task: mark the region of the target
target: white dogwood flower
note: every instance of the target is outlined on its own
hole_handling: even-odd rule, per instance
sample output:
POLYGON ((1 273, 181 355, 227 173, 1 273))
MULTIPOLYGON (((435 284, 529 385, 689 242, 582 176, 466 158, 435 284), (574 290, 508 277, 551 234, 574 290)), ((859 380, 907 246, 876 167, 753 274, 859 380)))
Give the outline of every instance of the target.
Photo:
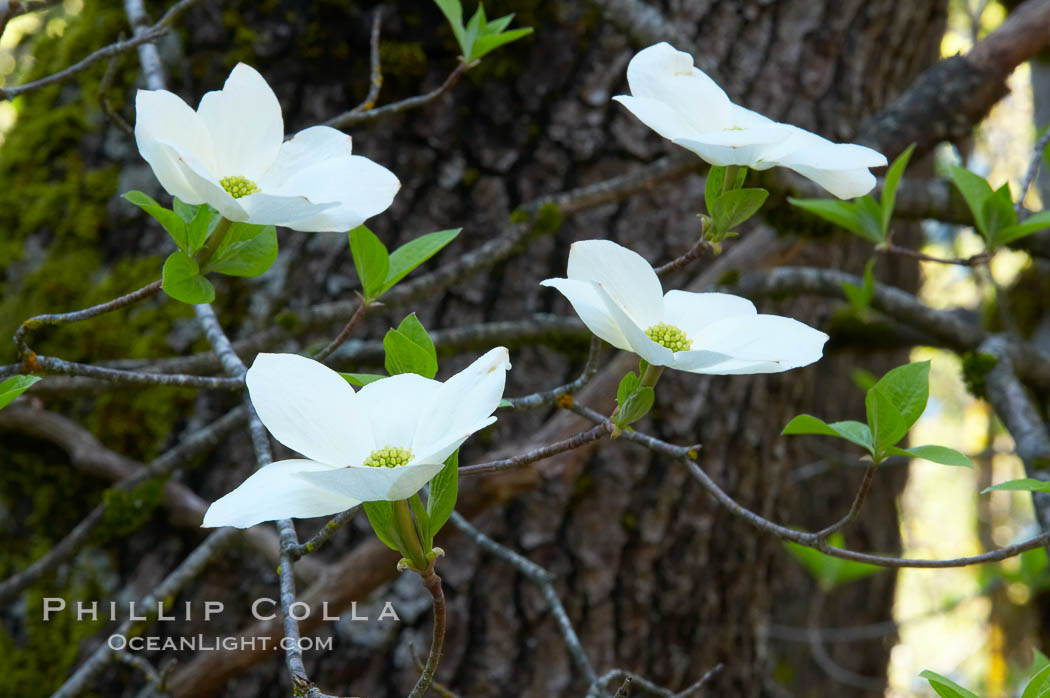
POLYGON ((696 293, 674 290, 663 293, 659 278, 646 260, 636 253, 608 240, 588 240, 571 245, 566 279, 546 279, 540 284, 556 288, 565 296, 591 332, 615 347, 638 354, 650 364, 697 373, 725 375, 779 372, 807 365, 820 359, 827 335, 791 318, 757 313, 755 306, 747 299, 723 293, 696 293))
POLYGON ((172 92, 141 90, 137 92, 135 135, 139 150, 162 185, 172 195, 191 205, 208 203, 229 220, 278 225, 307 232, 348 231, 389 207, 401 184, 394 173, 364 157, 351 154, 351 137, 325 125, 306 128, 285 143, 281 108, 273 91, 258 72, 245 64, 236 65, 221 90, 205 93, 196 112, 172 92))
POLYGON ((502 398, 509 361, 507 348, 496 347, 444 383, 408 373, 377 380, 356 391, 337 373, 313 360, 293 354, 259 354, 245 378, 253 405, 265 426, 276 439, 307 458, 278 461, 259 469, 233 491, 213 503, 205 514, 203 527, 233 526, 243 528, 268 520, 315 517, 343 511, 363 501, 402 500, 412 496, 442 469, 444 461, 472 434, 497 420, 492 414, 502 398))
POLYGON ((694 65, 692 56, 664 42, 646 48, 634 56, 628 65, 627 76, 632 94, 613 97, 645 124, 665 138, 692 151, 711 164, 720 166, 739 165, 761 170, 777 166, 787 167, 812 180, 839 198, 854 198, 870 192, 877 183, 869 168, 887 165, 885 156, 872 149, 854 144, 839 144, 792 125, 776 122, 758 113, 732 103, 724 91, 708 76, 694 65))

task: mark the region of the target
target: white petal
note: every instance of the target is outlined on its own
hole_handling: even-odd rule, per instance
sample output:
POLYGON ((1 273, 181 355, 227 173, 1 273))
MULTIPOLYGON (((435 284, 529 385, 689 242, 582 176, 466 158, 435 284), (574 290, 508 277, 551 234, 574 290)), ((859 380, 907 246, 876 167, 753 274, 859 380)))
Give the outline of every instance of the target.
POLYGON ((867 169, 833 170, 821 169, 800 165, 785 165, 785 166, 814 181, 835 196, 841 199, 849 199, 863 196, 873 190, 877 183, 874 175, 867 169))
POLYGON ((380 165, 364 157, 347 155, 326 159, 300 171, 274 190, 275 194, 304 196, 315 202, 330 202, 336 205, 322 212, 288 222, 288 227, 305 232, 344 232, 360 225, 367 219, 387 209, 401 186, 395 174, 380 165))
POLYGON ((719 293, 696 293, 678 290, 671 290, 664 296, 664 322, 675 326, 685 332, 689 339, 699 336, 703 328, 712 323, 726 318, 741 315, 756 315, 757 311, 753 303, 748 299, 729 294, 719 293))
POLYGON ((610 314, 591 282, 580 281, 569 279, 548 279, 541 282, 541 285, 557 289, 566 297, 580 318, 591 332, 614 347, 630 351, 630 347, 619 326, 610 314))
POLYGON ((419 490, 443 468, 443 463, 418 463, 392 468, 363 466, 347 467, 322 471, 302 472, 297 476, 312 484, 346 497, 367 502, 385 500, 394 501, 408 498, 419 490))
POLYGON ((355 506, 359 501, 329 490, 320 488, 295 475, 304 472, 330 470, 331 466, 303 459, 276 462, 259 469, 234 490, 211 504, 205 514, 202 527, 234 526, 240 528, 246 528, 260 522, 288 518, 307 518, 334 514, 355 506))
POLYGON ((428 450, 414 455, 419 462, 426 462, 430 463, 443 462, 473 434, 496 422, 498 418, 491 416, 466 429, 464 435, 457 436, 452 435, 445 441, 428 444, 428 450))
POLYGON ((628 82, 633 96, 655 100, 671 107, 685 118, 695 130, 701 131, 725 128, 731 102, 725 93, 710 77, 694 66, 692 55, 676 50, 664 41, 642 50, 632 58, 627 69, 628 82))
POLYGON ((613 97, 615 101, 619 102, 644 124, 664 138, 673 141, 677 139, 695 137, 700 131, 693 127, 687 118, 672 107, 662 102, 653 99, 622 95, 613 97))
POLYGON ((569 279, 599 283, 637 325, 646 328, 663 321, 663 293, 660 281, 650 264, 637 253, 609 240, 588 240, 573 243, 570 249, 567 273, 569 279))
POLYGON ((733 359, 729 355, 707 350, 691 350, 675 353, 669 365, 671 368, 692 372, 708 372, 704 370, 733 359))
POLYGON ((735 129, 699 134, 695 138, 675 139, 674 143, 692 151, 711 164, 721 166, 740 165, 761 169, 768 169, 772 164, 768 155, 769 147, 782 141, 789 136, 779 125, 754 128, 735 129))
POLYGON ((369 416, 372 426, 373 439, 378 449, 388 446, 412 447, 420 416, 440 389, 441 383, 416 374, 406 373, 384 378, 365 385, 357 392, 357 397, 369 416))
POLYGON ((694 340, 693 350, 705 349, 730 355, 735 360, 724 366, 717 365, 696 372, 705 373, 756 373, 779 372, 807 365, 820 359, 828 335, 791 318, 773 315, 743 315, 725 319, 708 325, 694 340), (745 362, 755 362, 751 366, 745 362))
POLYGON ((673 352, 649 338, 645 332, 626 312, 619 304, 605 289, 601 283, 593 282, 599 297, 603 300, 608 311, 616 322, 627 340, 630 350, 636 353, 651 364, 665 366, 670 365, 673 360, 673 352))
POLYGON ((465 439, 493 414, 502 398, 505 386, 506 372, 510 367, 508 350, 502 346, 489 351, 463 370, 445 381, 435 393, 423 411, 412 446, 413 453, 420 455, 431 453, 457 439, 465 439))
POLYGON ((323 212, 336 207, 335 203, 320 202, 301 195, 289 196, 276 195, 269 192, 263 191, 258 193, 248 195, 236 200, 244 210, 249 222, 262 225, 275 225, 293 227, 293 223, 311 216, 323 215, 323 212))
POLYGON ((336 129, 325 126, 315 126, 304 129, 282 144, 274 162, 258 183, 261 188, 274 190, 279 188, 291 178, 301 171, 331 158, 341 158, 350 157, 352 150, 352 140, 350 136, 336 129))
POLYGON ((237 199, 233 198, 218 182, 205 165, 190 154, 183 152, 172 144, 157 142, 154 147, 164 151, 174 164, 200 200, 184 200, 189 204, 207 203, 214 207, 226 218, 232 221, 248 221, 248 215, 237 199))
POLYGON ((211 135, 216 154, 215 168, 218 176, 243 176, 257 183, 276 159, 284 136, 283 118, 278 100, 264 78, 253 68, 242 63, 237 63, 221 90, 205 93, 197 112, 211 135))
POLYGON ((311 459, 336 466, 361 464, 375 448, 370 421, 353 389, 342 377, 319 362, 293 354, 264 354, 258 355, 245 377, 252 402, 265 426, 278 441, 311 459))
POLYGON ((186 179, 169 150, 157 146, 158 142, 170 143, 206 163, 213 157, 211 137, 193 109, 175 95, 166 91, 155 91, 139 90, 136 96, 136 112, 135 137, 140 153, 150 165, 161 184, 169 193, 189 203, 198 204, 204 201, 186 179))

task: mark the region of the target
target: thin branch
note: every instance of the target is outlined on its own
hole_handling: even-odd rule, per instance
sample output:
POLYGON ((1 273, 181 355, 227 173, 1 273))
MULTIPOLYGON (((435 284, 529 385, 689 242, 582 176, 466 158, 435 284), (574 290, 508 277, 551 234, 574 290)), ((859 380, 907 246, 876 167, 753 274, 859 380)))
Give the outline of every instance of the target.
POLYGON ((18 348, 20 356, 24 356, 32 351, 28 343, 33 334, 45 327, 57 326, 86 320, 121 309, 156 295, 161 289, 161 281, 156 281, 141 288, 112 300, 82 310, 57 314, 44 314, 31 317, 23 322, 16 331, 14 335, 14 341, 18 348))
MULTIPOLYGON (((961 567, 1007 559, 1050 543, 1050 532, 1045 532, 1026 541, 1004 547, 978 555, 942 560, 904 558, 856 552, 832 546, 821 540, 817 533, 807 532, 779 525, 741 505, 721 489, 710 476, 699 467, 686 447, 676 446, 637 431, 623 431, 620 438, 638 443, 654 451, 676 458, 684 464, 697 482, 721 505, 731 513, 743 519, 755 527, 779 538, 807 546, 834 557, 890 568, 942 568, 961 567)), ((595 422, 608 422, 607 418, 594 410, 577 404, 571 407, 572 411, 595 422)))
POLYGON ((539 586, 564 638, 571 657, 579 671, 583 673, 591 685, 597 681, 597 675, 581 644, 564 607, 554 587, 555 576, 547 570, 516 552, 498 543, 480 531, 458 512, 453 511, 449 519, 459 530, 481 548, 510 565, 539 586))
POLYGON ((886 689, 886 683, 884 679, 865 676, 847 669, 836 662, 828 653, 824 643, 819 622, 819 617, 826 595, 825 591, 820 591, 811 603, 811 609, 809 614, 807 631, 811 656, 824 673, 837 682, 847 686, 865 691, 877 692, 881 693, 886 689))
MULTIPOLYGON (((151 593, 139 600, 135 605, 137 609, 144 609, 151 622, 156 618, 159 603, 174 597, 182 588, 196 577, 237 535, 237 529, 223 528, 212 533, 181 563, 158 584, 151 593)), ((103 642, 60 688, 53 694, 52 698, 74 698, 86 692, 90 681, 110 663, 114 651, 109 642, 103 642)), ((112 635, 128 636, 134 626, 131 620, 124 620, 112 635)))
POLYGON ((296 561, 308 554, 316 551, 323 547, 340 528, 354 518, 362 509, 362 505, 357 505, 336 515, 323 526, 314 536, 304 543, 295 545, 288 548, 288 552, 292 560, 296 561))
POLYGON ((928 262, 969 267, 975 267, 987 263, 990 258, 990 254, 986 252, 977 254, 966 258, 944 258, 932 256, 910 248, 889 243, 884 246, 877 247, 876 251, 886 254, 894 254, 928 262))
POLYGON ((1032 183, 1035 179, 1042 161, 1045 149, 1050 142, 1050 129, 1047 130, 1034 145, 1033 151, 1034 151, 1028 166, 1015 206, 1015 213, 1020 219, 1023 209, 1023 202, 1032 183))
POLYGON ((656 268, 655 271, 660 278, 674 273, 684 268, 705 254, 714 251, 714 246, 709 242, 701 238, 684 254, 673 260, 656 268))
POLYGON ((549 406, 553 404, 564 396, 572 394, 580 390, 594 377, 599 367, 599 360, 602 352, 603 342, 595 336, 591 335, 588 353, 584 366, 579 377, 568 383, 551 389, 534 393, 516 398, 506 398, 510 409, 529 409, 549 406))
POLYGON ((434 571, 434 566, 433 562, 421 576, 424 586, 432 596, 434 617, 432 633, 431 649, 425 666, 417 682, 407 698, 422 698, 428 691, 433 681, 443 650, 446 625, 446 605, 440 577, 434 571))
POLYGON ((328 358, 349 338, 356 326, 363 318, 370 308, 370 304, 366 303, 362 296, 354 312, 347 323, 339 334, 325 347, 312 358, 316 361, 325 363, 328 358))
POLYGON ((876 472, 879 467, 878 463, 870 462, 866 469, 860 486, 846 515, 837 522, 817 532, 815 536, 824 541, 831 535, 843 529, 855 521, 867 497, 876 472))
POLYGON ((29 354, 23 361, 22 369, 26 374, 80 376, 126 385, 160 386, 228 390, 238 390, 243 388, 243 380, 239 378, 212 377, 181 374, 163 374, 111 369, 88 364, 67 361, 62 359, 34 354, 29 354))
POLYGON ((511 457, 468 466, 464 466, 459 469, 459 476, 463 477, 504 471, 524 466, 582 446, 600 439, 612 433, 611 423, 601 423, 584 432, 579 433, 572 437, 511 457))
POLYGON ((351 110, 351 112, 360 112, 372 109, 377 101, 383 81, 380 59, 380 33, 382 17, 386 7, 380 6, 374 12, 370 40, 370 88, 364 100, 351 110))
POLYGON ((674 695, 674 698, 691 698, 717 676, 724 669, 725 665, 720 662, 715 665, 702 676, 699 680, 689 687, 682 691, 674 695))
POLYGON ((102 60, 131 50, 156 40, 168 32, 176 19, 193 5, 197 4, 202 0, 181 0, 170 8, 158 22, 141 31, 137 31, 135 37, 123 41, 119 41, 97 50, 73 65, 53 74, 31 82, 9 87, 0 87, 0 99, 10 100, 17 96, 36 89, 68 80, 102 60))
POLYGON ((460 61, 456 68, 439 87, 429 92, 376 108, 367 109, 367 102, 328 120, 323 125, 341 129, 345 129, 392 114, 398 113, 422 107, 436 100, 453 89, 463 76, 475 63, 467 63, 460 61))
MULTIPOLYGON (((99 104, 106 117, 130 139, 134 139, 134 129, 110 103, 107 93, 111 87, 116 75, 116 69, 119 64, 120 56, 113 56, 108 63, 103 77, 99 84, 98 95, 99 104)), ((123 35, 119 38, 123 41, 123 35)))

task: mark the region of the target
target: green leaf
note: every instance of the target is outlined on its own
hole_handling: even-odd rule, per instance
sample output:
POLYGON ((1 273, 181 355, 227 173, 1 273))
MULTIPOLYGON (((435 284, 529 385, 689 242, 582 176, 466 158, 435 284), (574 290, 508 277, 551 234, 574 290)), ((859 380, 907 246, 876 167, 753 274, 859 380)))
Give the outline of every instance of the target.
POLYGON ((421 501, 419 494, 417 493, 408 498, 409 503, 415 522, 416 529, 421 543, 424 547, 424 554, 430 552, 433 546, 433 533, 429 516, 421 501))
POLYGON ((886 232, 883 228, 882 223, 882 210, 880 206, 873 197, 869 195, 858 198, 853 202, 862 228, 866 231, 877 236, 880 243, 886 241, 886 232))
POLYGON ((358 373, 348 373, 340 372, 339 375, 343 377, 348 383, 354 386, 360 387, 387 377, 380 374, 358 373))
POLYGON ((457 228, 426 234, 401 246, 389 255, 388 269, 376 295, 382 295, 418 266, 424 263, 458 236, 463 228, 457 228))
POLYGON ((171 254, 165 261, 162 271, 162 289, 173 299, 190 304, 210 303, 215 297, 215 292, 211 282, 201 275, 196 261, 184 251, 180 250, 171 254))
POLYGON ((867 425, 853 420, 842 421, 829 424, 813 416, 806 414, 802 414, 794 418, 786 425, 781 433, 785 435, 800 435, 807 434, 826 435, 845 439, 872 452, 874 447, 871 431, 867 425))
POLYGON ((923 459, 939 464, 972 468, 973 464, 966 455, 954 449, 937 445, 926 445, 913 447, 907 449, 893 448, 889 449, 889 455, 923 459))
POLYGON ((827 199, 801 199, 788 197, 790 203, 849 231, 875 244, 879 244, 885 242, 878 219, 872 220, 868 217, 862 217, 860 211, 853 202, 827 199))
POLYGON ((919 676, 927 679, 934 690, 941 698, 980 698, 976 694, 950 680, 946 677, 929 670, 924 670, 919 676))
MULTIPOLYGON (((784 543, 787 550, 809 573, 823 589, 827 590, 868 577, 882 570, 879 566, 844 559, 828 555, 810 547, 786 541, 784 543)), ((835 547, 844 548, 844 536, 839 532, 829 537, 828 542, 835 547)))
POLYGON ((133 190, 124 194, 123 198, 134 204, 156 220, 163 226, 181 250, 188 250, 186 223, 176 212, 163 207, 150 197, 141 191, 133 190))
POLYGON ((720 198, 725 187, 725 180, 727 168, 723 166, 712 166, 707 173, 705 185, 705 203, 708 213, 713 217, 714 206, 717 206, 717 200, 720 198))
POLYGON ((471 60, 479 59, 498 47, 517 40, 533 33, 533 29, 528 27, 517 29, 502 33, 485 35, 478 38, 473 44, 471 60))
POLYGON ((864 281, 862 288, 845 281, 842 282, 843 290, 846 295, 848 300, 855 311, 859 313, 866 311, 869 307, 874 294, 874 285, 873 268, 877 260, 874 256, 866 264, 863 277, 864 281))
POLYGON ((472 60, 476 57, 474 54, 474 47, 477 37, 481 35, 486 24, 486 19, 483 6, 480 1, 474 14, 466 24, 464 41, 465 47, 465 56, 468 60, 472 60))
MULTIPOLYGON (((1038 649, 1034 647, 1033 652, 1033 662, 1030 671, 1033 675, 1050 665, 1050 658, 1038 649)), ((1044 556, 1044 564, 1045 562, 1045 550, 1043 550, 1044 556)), ((1050 144, 1046 147, 1050 148, 1050 144)), ((1045 570, 1045 563, 1043 567, 1045 570)))
POLYGON ((1020 491, 1043 492, 1050 492, 1050 481, 1039 480, 1034 478, 1023 478, 1003 482, 987 488, 981 493, 987 493, 993 491, 1020 491))
POLYGON ((716 201, 712 211, 712 216, 715 222, 715 228, 721 232, 728 232, 747 220, 759 210, 769 194, 765 189, 751 188, 745 189, 736 189, 724 192, 716 201))
POLYGON ((897 409, 906 422, 906 430, 911 428, 925 410, 928 401, 930 361, 910 363, 890 370, 875 384, 874 388, 880 390, 897 409))
POLYGON ((191 205, 184 202, 177 197, 173 197, 173 209, 184 222, 188 223, 192 221, 197 214, 202 205, 191 205))
POLYGON ((371 525, 378 538, 386 545, 395 551, 402 552, 401 545, 393 525, 394 520, 393 503, 389 501, 374 501, 372 502, 363 502, 362 506, 371 525))
POLYGON ((870 372, 861 368, 855 367, 851 372, 850 376, 852 381, 860 388, 865 391, 869 390, 871 388, 876 384, 878 379, 870 372))
POLYGON ((204 269, 204 273, 215 272, 231 276, 256 277, 266 272, 276 260, 278 255, 278 245, 276 231, 273 225, 264 226, 235 221, 230 227, 224 239, 204 269))
POLYGON ((886 457, 890 448, 896 445, 906 434, 910 425, 890 399, 877 385, 867 392, 865 402, 867 413, 868 425, 872 433, 874 442, 874 457, 877 463, 886 457))
POLYGON ((888 234, 889 227, 895 205, 895 197, 899 182, 914 150, 916 144, 912 143, 900 154, 888 168, 885 178, 881 200, 882 228, 884 236, 888 234))
POLYGON ((486 27, 486 31, 491 34, 498 34, 503 32, 515 16, 513 12, 502 17, 489 21, 486 27))
POLYGON ((1050 694, 1050 665, 1044 667, 1033 676, 1023 691, 1021 698, 1047 698, 1050 694))
POLYGON ((949 173, 955 185, 959 190, 971 211, 975 224, 982 236, 988 238, 986 225, 983 216, 983 208, 986 200, 993 196, 993 190, 985 179, 964 168, 956 166, 949 166, 949 173))
MULTIPOLYGON (((444 468, 431 480, 427 505, 427 512, 429 516, 431 537, 430 542, 431 548, 433 539, 447 521, 455 507, 458 494, 458 449, 446 459, 444 468)), ((423 552, 431 552, 427 550, 423 552)))
POLYGON ((448 21, 455 37, 459 45, 464 59, 468 59, 470 54, 470 48, 466 43, 465 29, 463 25, 462 16, 462 8, 459 0, 434 0, 439 7, 448 21))
POLYGON ((983 202, 982 209, 982 214, 984 225, 984 235, 989 248, 995 249, 1001 245, 1000 231, 1005 228, 1011 227, 1017 224, 1017 219, 1009 189, 1008 184, 1004 184, 983 202))
POLYGON ((402 373, 415 373, 431 379, 436 375, 438 367, 435 347, 425 329, 414 313, 405 318, 397 329, 389 330, 383 341, 386 354, 385 367, 391 375, 402 373))
POLYGON ((16 375, 8 378, 0 383, 0 409, 2 409, 40 380, 40 376, 16 375))
POLYGON ((998 231, 997 240, 999 245, 1006 245, 1022 237, 1050 228, 1050 209, 1030 216, 1020 223, 1008 226, 998 231))
POLYGON ((617 426, 623 428, 643 418, 651 409, 654 402, 655 394, 653 388, 649 386, 643 386, 634 390, 626 397, 616 415, 614 420, 617 426))
POLYGON ((206 204, 201 204, 196 210, 193 217, 188 221, 187 230, 188 253, 194 254, 203 246, 214 226, 220 219, 216 211, 206 204))
POLYGON ((390 259, 385 245, 366 226, 362 225, 349 232, 349 242, 353 257, 353 261, 362 285, 363 295, 366 300, 372 300, 378 297, 384 290, 384 283, 387 278, 390 265, 390 259))
POLYGON ((618 406, 622 406, 624 402, 630 394, 634 392, 640 382, 640 377, 630 370, 620 381, 617 392, 617 402, 618 406))

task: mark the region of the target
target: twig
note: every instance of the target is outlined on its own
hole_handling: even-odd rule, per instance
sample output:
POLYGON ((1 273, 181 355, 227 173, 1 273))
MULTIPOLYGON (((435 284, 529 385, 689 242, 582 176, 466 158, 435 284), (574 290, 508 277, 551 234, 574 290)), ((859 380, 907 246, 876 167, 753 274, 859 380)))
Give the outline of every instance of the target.
MULTIPOLYGON (((173 597, 187 584, 194 579, 237 534, 237 529, 223 528, 211 534, 150 593, 136 603, 136 609, 144 609, 149 618, 155 619, 158 608, 158 603, 173 597)), ((73 698, 85 692, 89 683, 110 661, 114 651, 108 642, 103 642, 91 655, 57 691, 53 694, 52 698, 73 698)), ((127 636, 133 627, 132 621, 124 620, 113 634, 127 636)))
POLYGON ((932 256, 916 250, 891 243, 875 249, 885 254, 894 254, 908 257, 922 261, 951 265, 974 267, 987 263, 991 257, 987 252, 976 254, 966 258, 944 258, 932 256))
POLYGON ((426 694, 432 683, 442 654, 445 634, 446 618, 446 606, 440 577, 434 571, 434 566, 433 562, 421 575, 424 586, 433 598, 433 608, 434 616, 431 647, 427 661, 419 679, 407 698, 421 698, 426 694))
MULTIPOLYGON (((114 485, 114 489, 128 491, 149 479, 165 475, 188 460, 213 447, 229 432, 244 421, 246 414, 241 410, 233 410, 201 431, 191 435, 176 447, 164 453, 147 466, 127 476, 114 485)), ((79 550, 81 545, 102 520, 105 512, 105 504, 101 503, 94 509, 65 537, 40 558, 16 575, 0 582, 0 604, 5 603, 79 550)))
POLYGON ((137 31, 135 37, 123 41, 119 41, 97 50, 73 65, 53 74, 31 82, 9 87, 0 87, 0 99, 10 100, 17 96, 36 89, 68 80, 103 59, 129 51, 147 43, 155 41, 169 31, 173 22, 183 13, 202 0, 181 0, 170 8, 158 22, 141 31, 137 31))
POLYGON ((79 376, 102 380, 125 385, 145 385, 228 390, 238 390, 243 388, 243 380, 238 378, 211 377, 181 374, 163 374, 111 369, 88 364, 67 361, 62 359, 34 354, 29 354, 23 361, 22 368, 25 373, 31 374, 79 376))
POLYGON ((340 129, 346 129, 379 118, 424 106, 434 101, 453 89, 463 76, 474 64, 461 61, 454 70, 439 87, 429 92, 376 108, 366 108, 364 104, 334 117, 325 122, 324 125, 340 129))
POLYGON ((632 681, 632 678, 629 674, 624 680, 622 684, 615 694, 613 698, 629 698, 632 681))
MULTIPOLYGON (((134 129, 110 103, 107 94, 116 76, 116 69, 119 64, 119 56, 114 55, 109 61, 103 77, 99 85, 98 98, 101 109, 108 119, 130 138, 134 139, 134 129)), ((119 39, 124 39, 123 34, 119 39)))
POLYGON ((555 576, 547 570, 516 552, 498 543, 484 534, 457 512, 453 511, 449 519, 460 531, 484 550, 512 566, 540 587, 546 601, 561 631, 570 654, 578 670, 584 674, 591 684, 597 681, 596 673, 582 646, 565 609, 554 587, 555 576))
POLYGON ((703 239, 699 239, 686 253, 671 261, 656 268, 655 272, 661 277, 674 273, 684 268, 694 261, 698 259, 703 255, 714 250, 713 244, 703 239))
POLYGON ((1050 129, 1049 127, 1036 143, 1034 147, 1034 152, 1029 164, 1017 199, 1015 203, 1015 214, 1020 218, 1023 208, 1023 202, 1030 187, 1038 172, 1040 164, 1043 158, 1044 150, 1050 142, 1050 129))
POLYGON ((380 36, 381 22, 385 7, 381 6, 374 11, 370 40, 370 87, 365 99, 351 110, 351 112, 362 112, 373 108, 378 98, 383 81, 381 69, 379 47, 380 49, 380 36))
POLYGON ((862 482, 856 494, 848 512, 841 520, 817 532, 815 536, 824 541, 831 535, 841 530, 855 521, 869 492, 875 473, 878 469, 879 465, 871 461, 866 468, 862 482))
POLYGON ((699 680, 689 687, 682 691, 674 695, 674 698, 691 698, 701 689, 717 676, 724 668, 724 664, 720 662, 715 665, 702 676, 699 680))
MULTIPOLYGON (((441 698, 460 698, 451 689, 434 679, 431 684, 431 690, 437 692, 441 698)), ((417 652, 414 644, 410 642, 409 649, 413 662, 418 670, 422 672, 425 666, 423 662, 420 658, 417 652)))
POLYGON ((646 695, 656 696, 660 698, 670 698, 674 695, 672 691, 662 687, 648 680, 622 669, 613 669, 591 683, 586 698, 598 698, 604 694, 604 687, 611 682, 625 682, 630 680, 632 688, 638 688, 644 691, 646 695))
POLYGON ((520 397, 506 399, 511 409, 529 409, 548 406, 564 396, 577 392, 589 382, 597 372, 603 344, 602 340, 592 335, 590 341, 587 357, 580 376, 569 383, 547 390, 534 393, 520 397))
MULTIPOLYGON (((942 568, 961 567, 1006 559, 1050 543, 1050 532, 1045 532, 1026 541, 1004 547, 978 555, 942 560, 904 558, 856 552, 831 546, 819 539, 818 533, 806 532, 779 525, 754 512, 740 504, 722 490, 699 466, 684 447, 674 445, 637 431, 623 431, 620 438, 638 443, 654 451, 676 458, 684 464, 697 482, 721 505, 731 513, 743 519, 755 527, 779 538, 807 546, 834 557, 890 568, 942 568)), ((609 421, 604 415, 579 405, 574 405, 569 409, 595 422, 609 421)))
POLYGON ((819 623, 819 615, 827 593, 823 591, 818 591, 817 595, 812 601, 808 621, 808 636, 811 655, 816 663, 829 677, 838 682, 856 689, 882 693, 886 687, 885 680, 862 675, 845 668, 836 662, 828 653, 823 640, 819 623))
POLYGON ((20 356, 24 356, 32 351, 28 344, 29 340, 33 334, 44 327, 57 326, 86 320, 121 309, 156 295, 161 289, 161 281, 156 281, 141 288, 112 300, 82 310, 57 314, 44 314, 31 317, 23 322, 16 331, 14 335, 14 341, 18 348, 20 356))
POLYGON ((582 446, 605 437, 612 432, 611 423, 602 423, 586 431, 581 432, 572 437, 511 457, 468 466, 464 466, 459 469, 459 476, 463 477, 503 471, 520 467, 582 446))
POLYGON ((355 517, 362 509, 361 505, 357 505, 336 515, 323 526, 314 536, 304 543, 295 545, 288 548, 288 553, 293 561, 297 561, 305 555, 316 551, 325 545, 340 528, 355 517))
POLYGON ((324 363, 349 337, 356 326, 369 310, 370 307, 361 296, 357 307, 347 323, 342 330, 329 344, 316 354, 313 358, 316 361, 324 363))

